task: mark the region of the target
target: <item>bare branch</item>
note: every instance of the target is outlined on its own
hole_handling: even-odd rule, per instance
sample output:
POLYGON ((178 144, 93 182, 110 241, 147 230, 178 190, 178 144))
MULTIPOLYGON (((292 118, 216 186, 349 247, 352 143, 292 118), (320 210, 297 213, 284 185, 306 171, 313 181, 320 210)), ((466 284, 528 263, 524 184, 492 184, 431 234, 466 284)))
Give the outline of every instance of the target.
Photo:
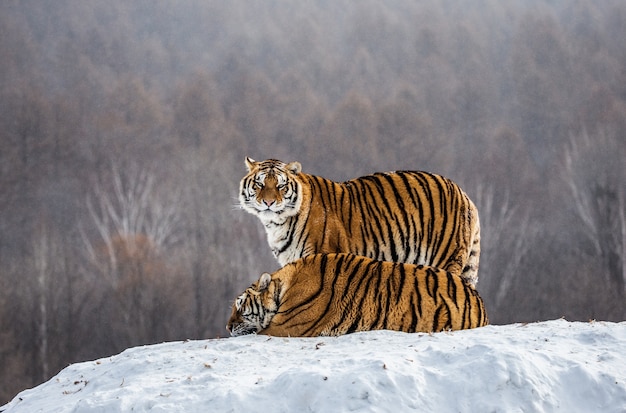
MULTIPOLYGON (((178 202, 178 197, 170 197, 166 198, 156 193, 155 188, 155 175, 146 170, 133 166, 124 174, 117 165, 112 165, 112 187, 110 192, 106 191, 101 184, 94 185, 93 194, 97 201, 96 206, 89 195, 86 203, 90 217, 102 241, 106 247, 106 253, 108 257, 109 271, 114 274, 118 264, 114 244, 115 237, 122 237, 131 251, 139 247, 135 244, 137 235, 145 235, 155 247, 162 247, 169 243, 174 241, 176 229, 180 222, 181 214, 178 202)), ((95 263, 98 259, 96 249, 82 229, 81 234, 89 258, 95 263)))
POLYGON ((486 277, 481 276, 481 280, 487 284, 487 288, 492 292, 497 307, 501 306, 510 290, 516 277, 520 275, 521 264, 538 232, 538 228, 532 224, 527 212, 521 213, 516 206, 512 206, 508 192, 501 195, 501 199, 496 202, 496 191, 493 185, 484 186, 479 184, 476 194, 476 203, 479 208, 481 216, 482 248, 483 262, 489 263, 487 268, 492 269, 486 277))
POLYGON ((626 241, 624 217, 625 213, 624 198, 626 175, 623 165, 625 153, 615 134, 600 131, 592 137, 586 131, 578 136, 571 136, 569 144, 565 152, 565 174, 564 179, 568 184, 573 203, 577 214, 584 226, 583 232, 593 245, 595 254, 600 258, 607 278, 621 285, 624 292, 626 292, 626 258, 625 245, 626 241))
MULTIPOLYGON (((102 214, 97 213, 94 208, 90 198, 87 198, 87 205, 88 211, 99 234, 107 249, 109 259, 110 269, 116 268, 117 264, 111 234, 109 230, 109 220, 110 216, 103 212, 107 210, 103 196, 99 196, 102 214)), ((96 257, 96 254, 92 244, 89 242, 89 249, 92 253, 95 261, 96 257)), ((99 191, 97 187, 95 190, 98 194, 99 191)))

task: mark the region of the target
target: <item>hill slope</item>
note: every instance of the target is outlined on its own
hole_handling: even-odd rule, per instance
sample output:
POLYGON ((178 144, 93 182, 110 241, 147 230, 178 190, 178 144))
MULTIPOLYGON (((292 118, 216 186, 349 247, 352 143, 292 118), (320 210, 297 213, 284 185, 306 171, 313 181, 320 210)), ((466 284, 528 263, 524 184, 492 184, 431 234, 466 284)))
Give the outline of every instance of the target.
POLYGON ((593 322, 584 323, 555 320, 541 323, 492 326, 459 332, 432 334, 409 334, 385 331, 354 334, 336 338, 274 338, 260 336, 167 343, 129 349, 116 356, 69 366, 49 381, 33 389, 22 392, 0 410, 6 412, 79 412, 146 411, 161 412, 250 411, 381 411, 398 412, 407 410, 448 412, 467 411, 587 411, 626 412, 626 323, 593 322))

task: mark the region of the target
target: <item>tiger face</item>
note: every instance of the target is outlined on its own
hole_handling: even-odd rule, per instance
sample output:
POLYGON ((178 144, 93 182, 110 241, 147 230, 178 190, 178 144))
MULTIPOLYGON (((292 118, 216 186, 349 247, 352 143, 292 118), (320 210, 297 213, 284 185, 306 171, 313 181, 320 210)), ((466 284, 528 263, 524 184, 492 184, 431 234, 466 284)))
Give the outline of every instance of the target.
POLYGON ((273 282, 269 273, 264 273, 257 282, 253 284, 240 295, 235 301, 232 307, 232 312, 226 327, 232 336, 238 336, 252 334, 267 328, 278 309, 278 290, 275 282, 273 282))
POLYGON ((252 214, 257 216, 265 223, 271 222, 282 223, 288 218, 297 214, 302 203, 302 186, 296 177, 301 171, 301 166, 299 162, 294 162, 287 164, 277 160, 269 160, 257 162, 250 158, 246 157, 246 166, 249 173, 241 180, 239 198, 242 208, 252 214))

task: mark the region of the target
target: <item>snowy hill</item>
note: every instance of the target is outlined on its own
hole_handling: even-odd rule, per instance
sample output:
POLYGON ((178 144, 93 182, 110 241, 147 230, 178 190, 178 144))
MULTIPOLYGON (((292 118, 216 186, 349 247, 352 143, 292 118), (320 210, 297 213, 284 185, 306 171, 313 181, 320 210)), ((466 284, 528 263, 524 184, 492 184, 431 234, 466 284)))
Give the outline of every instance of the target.
POLYGON ((167 343, 129 349, 116 356, 69 366, 49 381, 33 389, 22 392, 0 410, 6 413, 27 412, 114 412, 118 411, 153 412, 334 412, 351 411, 402 412, 411 410, 429 412, 511 412, 515 411, 626 412, 626 323, 593 322, 585 323, 556 320, 546 322, 487 327, 450 333, 429 334, 409 334, 385 331, 359 333, 336 338, 274 338, 253 335, 236 338, 167 343))

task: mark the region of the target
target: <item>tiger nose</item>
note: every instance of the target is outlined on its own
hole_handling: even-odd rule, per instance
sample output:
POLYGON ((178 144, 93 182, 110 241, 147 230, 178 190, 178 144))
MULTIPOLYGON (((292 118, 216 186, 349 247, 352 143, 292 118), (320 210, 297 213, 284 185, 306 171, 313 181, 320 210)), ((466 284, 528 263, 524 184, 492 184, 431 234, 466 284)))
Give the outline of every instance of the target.
POLYGON ((269 207, 275 203, 275 201, 273 200, 263 200, 263 203, 268 207, 269 207))

